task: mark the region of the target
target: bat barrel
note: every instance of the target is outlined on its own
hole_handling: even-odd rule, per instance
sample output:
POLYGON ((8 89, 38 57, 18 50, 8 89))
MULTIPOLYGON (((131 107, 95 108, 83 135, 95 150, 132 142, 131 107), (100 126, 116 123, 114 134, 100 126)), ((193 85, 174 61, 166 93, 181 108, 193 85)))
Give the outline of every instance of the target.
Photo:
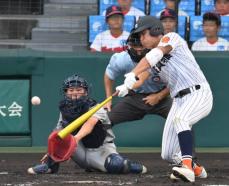
POLYGON ((62 139, 64 139, 67 135, 71 133, 85 123, 85 121, 86 121, 96 112, 107 103, 112 100, 112 96, 111 96, 109 97, 105 100, 102 103, 98 104, 87 112, 75 120, 66 127, 59 132, 58 131, 58 136, 62 139))

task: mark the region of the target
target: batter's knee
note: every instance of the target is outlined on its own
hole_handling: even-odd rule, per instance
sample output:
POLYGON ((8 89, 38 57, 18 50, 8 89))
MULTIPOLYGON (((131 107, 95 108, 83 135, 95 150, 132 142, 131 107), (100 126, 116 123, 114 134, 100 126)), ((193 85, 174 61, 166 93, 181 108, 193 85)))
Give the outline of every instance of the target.
POLYGON ((181 117, 175 116, 173 120, 175 130, 177 134, 183 131, 187 130, 191 130, 190 124, 185 118, 181 117))

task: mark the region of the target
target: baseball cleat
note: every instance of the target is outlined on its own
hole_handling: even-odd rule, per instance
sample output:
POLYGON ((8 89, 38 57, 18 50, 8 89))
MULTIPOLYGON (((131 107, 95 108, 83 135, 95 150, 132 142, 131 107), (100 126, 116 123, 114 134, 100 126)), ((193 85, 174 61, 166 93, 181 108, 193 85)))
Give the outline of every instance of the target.
POLYGON ((186 182, 195 182, 195 176, 194 171, 193 171, 185 166, 181 166, 183 167, 173 167, 173 172, 172 174, 176 177, 181 179, 186 182))
POLYGON ((207 173, 204 167, 203 166, 199 166, 195 168, 194 167, 194 172, 196 177, 201 178, 207 178, 207 173))
POLYGON ((30 174, 34 175, 37 174, 46 174, 51 173, 51 169, 49 169, 47 164, 43 163, 45 164, 40 164, 33 167, 28 168, 27 173, 30 174))
MULTIPOLYGON (((207 173, 204 167, 203 166, 199 166, 195 168, 194 167, 194 171, 195 177, 203 179, 207 178, 207 173), (200 169, 201 172, 199 172, 200 169)), ((170 179, 175 181, 180 180, 180 178, 175 176, 173 173, 171 174, 170 175, 170 179)))
POLYGON ((180 178, 175 176, 172 172, 170 175, 170 179, 174 181, 176 181, 180 180, 180 178))

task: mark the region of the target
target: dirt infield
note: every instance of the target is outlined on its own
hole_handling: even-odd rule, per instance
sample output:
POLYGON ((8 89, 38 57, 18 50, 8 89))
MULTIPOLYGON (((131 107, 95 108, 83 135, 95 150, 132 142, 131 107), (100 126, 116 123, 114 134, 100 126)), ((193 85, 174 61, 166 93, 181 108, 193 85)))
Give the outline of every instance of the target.
POLYGON ((111 175, 103 173, 86 172, 78 167, 71 161, 62 163, 62 165, 58 174, 40 175, 28 175, 26 172, 27 168, 37 163, 42 156, 42 154, 36 153, 13 153, 9 154, 5 153, 0 153, 0 185, 10 186, 13 185, 21 186, 40 185, 55 186, 64 185, 68 186, 73 185, 93 186, 96 185, 152 185, 159 186, 172 185, 176 186, 191 185, 229 185, 229 153, 202 153, 198 154, 198 158, 205 167, 209 177, 206 179, 196 179, 195 184, 185 183, 181 181, 173 182, 169 179, 171 168, 165 161, 161 160, 159 153, 135 153, 123 154, 133 160, 140 161, 146 165, 148 169, 148 173, 144 175, 135 175, 131 174, 123 175, 111 175))

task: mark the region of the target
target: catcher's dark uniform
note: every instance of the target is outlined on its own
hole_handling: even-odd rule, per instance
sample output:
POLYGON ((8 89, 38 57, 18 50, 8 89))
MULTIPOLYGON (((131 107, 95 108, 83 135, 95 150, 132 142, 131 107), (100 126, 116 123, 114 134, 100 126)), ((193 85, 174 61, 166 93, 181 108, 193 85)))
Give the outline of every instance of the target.
MULTIPOLYGON (((99 119, 100 123, 96 124, 97 125, 101 125, 105 124, 104 128, 106 128, 106 135, 104 140, 100 146, 95 148, 92 148, 93 144, 92 145, 88 139, 88 144, 85 144, 85 141, 80 141, 75 152, 72 156, 72 160, 76 162, 81 168, 90 169, 94 169, 99 170, 105 172, 107 172, 106 168, 104 167, 106 158, 111 154, 114 153, 118 154, 116 147, 114 143, 114 139, 115 137, 112 130, 111 129, 110 124, 111 126, 110 121, 107 115, 107 112, 102 108, 96 112, 93 116, 99 119), (91 148, 85 146, 89 146, 91 145, 91 148)), ((56 129, 61 129, 63 121, 62 114, 60 114, 60 116, 56 129)), ((92 141, 91 141, 92 144, 94 142, 92 141)))
MULTIPOLYGON (((75 150, 71 157, 80 167, 89 170, 98 170, 103 172, 114 173, 146 173, 146 168, 139 163, 131 161, 126 158, 122 157, 117 151, 114 142, 115 137, 111 129, 111 123, 107 115, 107 111, 102 108, 92 116, 97 118, 98 120, 89 134, 84 137, 79 141, 78 145, 75 150)), ((60 113, 59 119, 55 130, 60 130, 66 127, 73 121, 79 117, 97 104, 95 100, 91 99, 87 94, 81 95, 74 99, 68 94, 66 97, 66 90, 71 91, 75 88, 76 93, 77 88, 84 88, 88 94, 88 83, 81 77, 77 75, 73 75, 65 80, 63 84, 64 99, 60 101, 59 107, 60 113)), ((59 163, 54 161, 48 154, 47 157, 47 161, 43 163, 30 168, 26 171, 30 174, 49 173, 56 173, 59 168, 59 163)), ((71 134, 75 135, 81 129, 77 129, 71 134)))

